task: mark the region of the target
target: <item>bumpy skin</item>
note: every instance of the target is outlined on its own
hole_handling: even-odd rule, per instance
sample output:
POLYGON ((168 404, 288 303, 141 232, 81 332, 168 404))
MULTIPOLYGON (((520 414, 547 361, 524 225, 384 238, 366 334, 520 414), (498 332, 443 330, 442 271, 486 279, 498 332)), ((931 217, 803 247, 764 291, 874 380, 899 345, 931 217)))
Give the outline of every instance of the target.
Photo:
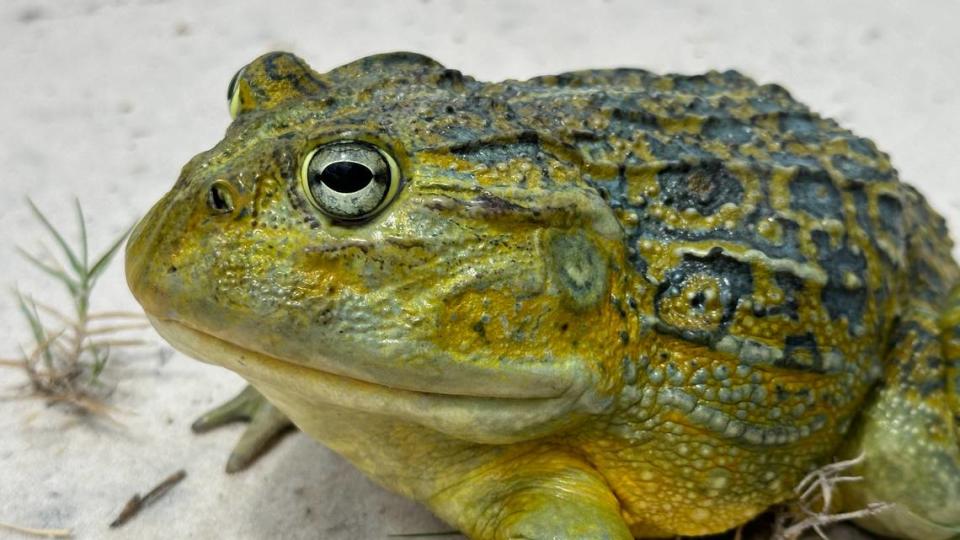
POLYGON ((758 84, 735 72, 661 76, 635 69, 585 71, 493 84, 478 82, 422 56, 406 53, 372 56, 320 75, 290 53, 272 53, 253 61, 237 77, 232 107, 236 117, 220 144, 189 161, 172 190, 142 219, 126 252, 128 282, 161 334, 186 353, 239 372, 299 426, 384 485, 420 501, 473 538, 619 538, 706 534, 728 529, 793 496, 791 489, 809 471, 839 457, 864 453, 863 478, 841 494, 849 510, 879 499, 899 505, 865 525, 902 538, 950 538, 960 524, 960 475, 957 436, 960 294, 949 294, 959 277, 944 222, 915 190, 899 181, 887 158, 874 144, 809 111, 778 86, 758 84), (399 190, 379 214, 357 223, 328 219, 306 196, 301 177, 304 159, 319 144, 341 140, 371 142, 395 159, 402 177, 399 190))

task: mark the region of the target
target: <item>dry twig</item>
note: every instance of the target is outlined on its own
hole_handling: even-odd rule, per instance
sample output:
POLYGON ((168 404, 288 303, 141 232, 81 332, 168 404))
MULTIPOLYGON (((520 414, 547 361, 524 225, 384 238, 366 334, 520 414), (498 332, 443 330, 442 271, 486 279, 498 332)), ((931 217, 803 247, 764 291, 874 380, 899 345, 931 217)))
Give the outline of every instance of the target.
POLYGON ((142 497, 136 493, 126 504, 118 516, 109 526, 113 528, 121 526, 137 515, 143 509, 167 493, 169 490, 186 477, 186 471, 181 469, 168 477, 142 497))

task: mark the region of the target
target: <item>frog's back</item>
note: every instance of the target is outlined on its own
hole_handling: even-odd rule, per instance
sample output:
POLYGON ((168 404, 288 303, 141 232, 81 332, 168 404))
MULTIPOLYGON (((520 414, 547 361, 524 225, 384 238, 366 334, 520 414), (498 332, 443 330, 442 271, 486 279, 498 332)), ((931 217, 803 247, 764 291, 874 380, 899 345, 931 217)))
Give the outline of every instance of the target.
MULTIPOLYGON (((451 148, 460 155, 494 155, 501 161, 533 152, 565 152, 580 163, 582 178, 607 200, 624 229, 628 256, 641 281, 655 286, 649 312, 661 314, 658 305, 683 276, 680 268, 694 263, 715 267, 733 285, 738 281, 730 272, 748 275, 752 286, 731 290, 725 331, 696 336, 716 346, 726 335, 759 341, 781 356, 793 350, 805 356, 828 354, 828 362, 879 361, 884 343, 907 300, 918 294, 939 303, 958 277, 945 224, 917 191, 900 181, 887 156, 875 144, 810 111, 779 85, 760 85, 733 70, 699 75, 657 75, 636 68, 582 71, 476 87, 473 104, 484 98, 500 103, 503 115, 512 121, 512 129, 498 131, 503 152, 492 152, 489 138, 481 136, 451 148), (929 285, 921 291, 912 290, 908 275, 929 285), (752 313, 735 314, 740 299, 752 313)), ((781 362, 799 367, 809 360, 791 360, 788 353, 781 362)), ((659 324, 671 326, 662 315, 659 324)))

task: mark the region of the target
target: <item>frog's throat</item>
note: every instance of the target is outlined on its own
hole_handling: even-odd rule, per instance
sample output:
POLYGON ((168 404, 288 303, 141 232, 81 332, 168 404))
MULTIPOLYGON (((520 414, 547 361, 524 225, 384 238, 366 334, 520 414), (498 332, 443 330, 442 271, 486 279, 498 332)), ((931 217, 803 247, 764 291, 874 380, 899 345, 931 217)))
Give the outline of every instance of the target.
POLYGON ((553 397, 513 398, 443 394, 395 388, 303 366, 241 347, 173 320, 149 317, 151 322, 164 339, 182 352, 201 361, 225 367, 241 375, 266 395, 296 395, 300 400, 319 406, 326 404, 390 417, 418 424, 457 438, 487 444, 503 444, 543 437, 597 413, 609 405, 609 400, 594 397, 588 377, 580 377, 563 392, 553 397))

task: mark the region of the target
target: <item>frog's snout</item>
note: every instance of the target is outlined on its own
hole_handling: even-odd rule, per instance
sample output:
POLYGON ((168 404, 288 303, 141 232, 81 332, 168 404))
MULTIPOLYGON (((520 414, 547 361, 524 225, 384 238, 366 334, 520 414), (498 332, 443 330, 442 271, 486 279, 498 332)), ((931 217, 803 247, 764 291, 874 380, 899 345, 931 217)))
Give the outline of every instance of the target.
POLYGON ((168 255, 175 251, 176 235, 171 236, 171 203, 169 194, 157 203, 135 226, 127 243, 125 254, 125 275, 129 289, 147 313, 159 316, 165 316, 169 301, 168 274, 178 272, 176 266, 168 260, 168 255))
POLYGON ((148 313, 151 311, 145 302, 146 292, 149 287, 149 279, 148 274, 152 257, 156 252, 156 241, 158 234, 158 230, 152 226, 155 221, 154 216, 156 212, 156 206, 150 212, 139 221, 133 230, 127 243, 125 254, 125 274, 129 290, 148 313))

